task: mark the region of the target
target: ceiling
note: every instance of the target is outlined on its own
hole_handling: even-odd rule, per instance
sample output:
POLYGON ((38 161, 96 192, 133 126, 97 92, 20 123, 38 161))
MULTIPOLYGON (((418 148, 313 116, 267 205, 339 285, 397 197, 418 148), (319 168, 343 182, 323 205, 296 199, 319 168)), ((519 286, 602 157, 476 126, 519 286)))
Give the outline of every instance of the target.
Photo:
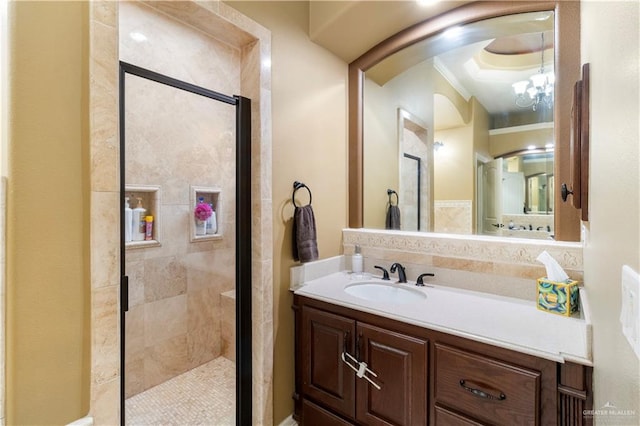
MULTIPOLYGON (((465 31, 453 36, 444 32, 405 49, 382 61, 367 72, 367 77, 381 85, 415 65, 429 59, 437 57, 435 66, 459 93, 467 99, 474 95, 490 114, 523 111, 514 104, 514 94, 511 86, 515 81, 525 80, 540 70, 542 41, 541 34, 544 33, 544 61, 545 71, 553 70, 554 52, 553 48, 554 32, 553 15, 549 11, 501 17, 478 22, 465 27, 465 31)), ((441 2, 426 8, 414 1, 310 1, 309 30, 310 38, 349 63, 385 39, 406 28, 436 15, 470 2, 456 1, 441 2)))
POLYGON ((429 6, 422 6, 412 0, 380 1, 325 1, 311 0, 309 7, 309 35, 312 41, 324 47, 348 63, 354 60, 379 43, 400 31, 410 26, 447 11, 471 2, 467 1, 442 1, 429 6))

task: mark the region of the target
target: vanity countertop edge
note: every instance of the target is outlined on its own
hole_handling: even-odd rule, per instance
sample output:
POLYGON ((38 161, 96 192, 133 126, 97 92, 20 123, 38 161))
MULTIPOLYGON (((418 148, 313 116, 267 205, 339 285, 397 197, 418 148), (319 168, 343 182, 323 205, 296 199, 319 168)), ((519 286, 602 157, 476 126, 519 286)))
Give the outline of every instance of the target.
POLYGON ((571 362, 592 367, 591 337, 592 329, 587 292, 580 287, 580 313, 569 318, 538 310, 535 301, 531 301, 437 285, 417 287, 411 283, 393 285, 406 286, 426 294, 426 299, 420 302, 397 304, 366 300, 344 292, 346 286, 364 282, 391 283, 369 274, 352 274, 345 270, 345 256, 338 256, 291 268, 291 290, 294 294, 369 313, 410 324, 562 363, 571 362))

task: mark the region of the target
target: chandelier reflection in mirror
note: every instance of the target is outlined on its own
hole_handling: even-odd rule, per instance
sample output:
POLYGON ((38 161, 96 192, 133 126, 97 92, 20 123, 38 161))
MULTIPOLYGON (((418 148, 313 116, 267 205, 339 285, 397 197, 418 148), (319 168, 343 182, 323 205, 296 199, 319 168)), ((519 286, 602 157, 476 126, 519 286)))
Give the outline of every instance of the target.
POLYGON ((541 107, 552 108, 554 99, 554 89, 555 77, 553 71, 545 73, 544 62, 544 32, 541 35, 542 42, 541 49, 541 64, 539 73, 533 75, 527 80, 517 82, 512 85, 515 93, 515 101, 516 105, 522 108, 527 108, 531 107, 535 111, 541 107))

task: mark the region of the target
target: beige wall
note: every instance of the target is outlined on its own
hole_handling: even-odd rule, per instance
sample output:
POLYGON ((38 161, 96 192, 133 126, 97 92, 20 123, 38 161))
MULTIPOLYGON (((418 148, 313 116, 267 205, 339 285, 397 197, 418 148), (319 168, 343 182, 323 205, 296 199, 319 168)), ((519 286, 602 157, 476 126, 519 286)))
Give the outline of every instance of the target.
POLYGON ((366 101, 363 112, 364 118, 363 135, 366 142, 363 151, 364 176, 363 183, 363 222, 366 227, 384 229, 388 198, 386 192, 388 188, 399 192, 399 179, 398 142, 397 127, 398 119, 393 107, 397 105, 393 92, 386 87, 382 87, 369 79, 365 79, 365 92, 366 101))
POLYGON ((435 140, 444 142, 444 147, 435 154, 435 200, 475 200, 475 154, 479 153, 486 157, 488 149, 488 127, 489 117, 487 111, 473 96, 468 102, 471 119, 465 126, 435 131, 435 140))
MULTIPOLYGON (((13 92, 10 99, 7 234, 7 405, 8 424, 64 423, 84 415, 88 408, 88 337, 87 208, 87 153, 82 143, 86 121, 85 101, 87 20, 84 3, 40 3, 11 2, 10 84, 13 92), (34 237, 34 223, 44 229, 34 237)), ((610 401, 622 409, 640 411, 638 360, 620 333, 620 267, 625 263, 640 271, 638 144, 638 2, 582 2, 582 61, 592 63, 591 212, 585 251, 585 281, 593 304, 596 408, 610 401)), ((341 230, 346 224, 346 64, 309 41, 307 34, 307 2, 231 2, 234 7, 272 30, 273 110, 274 320, 274 424, 291 414, 293 382, 293 328, 288 274, 291 260, 291 187, 293 180, 302 180, 312 188, 318 229, 320 256, 324 258, 341 252, 341 230)))
POLYGON ((584 266, 585 284, 592 302, 595 408, 602 408, 608 401, 621 410, 635 410, 636 417, 631 419, 608 417, 597 418, 599 424, 637 424, 640 420, 640 376, 639 361, 622 334, 619 320, 621 292, 621 267, 625 264, 640 272, 640 250, 639 135, 638 120, 640 116, 639 105, 639 5, 637 1, 622 2, 582 1, 582 63, 591 63, 591 121, 589 217, 584 254, 584 266))
POLYGON ((9 118, 7 225, 7 347, 7 424, 65 424, 88 413, 89 382, 89 326, 88 163, 87 65, 88 15, 87 4, 83 2, 11 2, 9 12, 10 29, 9 118))
POLYGON ((363 195, 364 201, 364 226, 368 228, 384 229, 386 212, 388 200, 387 189, 399 190, 399 171, 400 155, 398 143, 398 107, 411 114, 428 129, 425 139, 428 143, 433 140, 433 111, 432 102, 426 101, 433 98, 433 86, 430 82, 430 76, 434 71, 430 64, 425 63, 408 70, 382 86, 369 79, 365 80, 364 96, 366 100, 363 113, 364 117, 363 133, 365 142, 363 153, 364 173, 363 195))
POLYGON ((465 126, 443 130, 435 131, 435 140, 444 142, 444 147, 435 152, 434 177, 434 197, 436 201, 443 200, 473 200, 473 187, 474 171, 472 167, 473 137, 473 120, 465 126))
MULTIPOLYGON (((308 185, 313 193, 313 204, 316 220, 320 259, 341 254, 341 229, 347 225, 346 206, 347 193, 346 154, 346 134, 347 64, 308 39, 308 2, 245 2, 229 2, 229 4, 272 31, 273 199, 274 314, 274 366, 273 383, 274 425, 293 413, 294 372, 293 325, 292 297, 289 291, 289 268, 297 263, 292 260, 291 243, 291 232, 293 208, 291 202, 292 184, 296 179, 308 185)), ((305 190, 299 192, 301 202, 307 202, 305 190)))

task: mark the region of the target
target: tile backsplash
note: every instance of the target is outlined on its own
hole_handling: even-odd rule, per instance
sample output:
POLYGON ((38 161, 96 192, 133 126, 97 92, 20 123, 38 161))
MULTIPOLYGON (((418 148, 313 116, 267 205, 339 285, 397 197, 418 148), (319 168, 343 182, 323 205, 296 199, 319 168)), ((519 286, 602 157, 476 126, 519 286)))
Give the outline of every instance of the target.
POLYGON ((545 250, 558 261, 572 279, 581 281, 583 276, 582 243, 477 236, 391 231, 364 229, 344 229, 343 234, 343 244, 345 256, 353 253, 355 245, 359 245, 365 260, 365 271, 377 275, 381 273, 373 267, 378 264, 388 269, 393 262, 400 262, 405 266, 408 280, 414 281, 419 274, 427 272, 435 272, 435 277, 429 278, 426 282, 520 298, 534 300, 536 292, 536 279, 547 275, 544 266, 536 260, 537 256, 545 250))

